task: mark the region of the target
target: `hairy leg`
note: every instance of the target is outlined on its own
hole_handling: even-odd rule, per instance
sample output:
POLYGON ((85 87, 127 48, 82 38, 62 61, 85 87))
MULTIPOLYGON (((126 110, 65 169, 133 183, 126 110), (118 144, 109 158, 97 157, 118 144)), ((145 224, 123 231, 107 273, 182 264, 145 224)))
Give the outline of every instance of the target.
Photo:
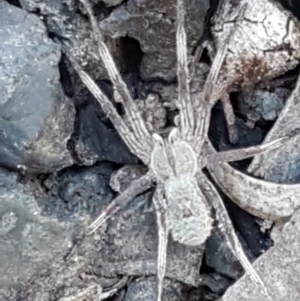
POLYGON ((223 106, 227 128, 228 132, 229 140, 232 144, 236 144, 238 140, 238 135, 236 125, 236 120, 231 102, 230 100, 229 93, 226 92, 228 91, 224 91, 221 96, 220 98, 223 106))
POLYGON ((168 235, 169 231, 167 223, 167 203, 165 198, 163 194, 163 188, 159 183, 153 197, 153 201, 156 213, 157 218, 158 238, 158 245, 157 268, 157 301, 162 301, 163 285, 164 278, 166 270, 167 249, 168 239, 168 235))
POLYGON ((127 87, 120 74, 116 66, 112 56, 103 40, 102 35, 100 31, 96 20, 93 14, 91 6, 88 0, 79 0, 84 6, 88 13, 91 23, 92 27, 98 46, 98 51, 101 58, 107 71, 114 88, 115 101, 122 103, 124 107, 126 113, 129 118, 128 119, 129 124, 135 138, 136 142, 139 146, 140 149, 145 149, 149 153, 151 150, 151 137, 149 131, 148 131, 139 111, 136 105, 131 97, 127 87))
MULTIPOLYGON (((207 137, 211 115, 211 110, 213 106, 220 97, 222 92, 227 88, 225 83, 223 84, 217 83, 219 76, 219 74, 226 57, 229 41, 232 35, 236 29, 240 21, 244 15, 244 12, 247 6, 247 4, 242 7, 242 8, 237 19, 236 24, 232 27, 231 31, 228 35, 224 40, 222 45, 219 47, 208 75, 203 89, 201 103, 199 108, 199 112, 200 118, 197 118, 197 122, 195 130, 195 137, 193 145, 194 149, 200 152, 207 137)), ((229 112, 229 108, 225 108, 228 112, 229 112)))
POLYGON ((285 143, 296 135, 298 135, 298 132, 293 132, 291 134, 281 138, 276 139, 273 141, 257 146, 252 146, 244 148, 225 151, 212 154, 205 156, 205 163, 211 165, 223 162, 226 162, 237 161, 252 157, 258 154, 266 152, 275 149, 284 145, 285 145, 285 143))
POLYGON ((103 224, 115 213, 121 208, 127 204, 137 195, 142 193, 150 188, 154 182, 155 178, 152 172, 150 171, 145 174, 145 175, 138 179, 133 181, 128 188, 121 193, 105 208, 95 220, 88 228, 88 234, 92 234, 94 232, 103 224))
POLYGON ((178 90, 178 101, 177 105, 180 112, 179 114, 180 120, 180 126, 181 132, 184 137, 193 132, 194 128, 195 118, 193 110, 190 92, 190 77, 188 67, 187 39, 185 27, 185 10, 183 0, 177 0, 177 20, 176 39, 177 61, 177 68, 178 90))
POLYGON ((268 290, 263 281, 257 273, 248 259, 236 234, 233 226, 224 204, 216 189, 212 183, 208 180, 204 174, 200 173, 197 176, 199 185, 204 194, 214 209, 218 223, 219 228, 222 232, 228 242, 228 245, 233 253, 238 259, 241 264, 247 273, 263 293, 268 301, 272 300, 271 296, 268 290))
POLYGON ((73 67, 76 71, 82 81, 88 89, 98 102, 106 116, 110 119, 114 126, 117 131, 132 153, 139 157, 144 163, 148 162, 150 158, 150 154, 144 151, 138 143, 134 135, 125 123, 121 116, 118 113, 115 107, 92 79, 81 67, 68 51, 66 46, 63 49, 71 63, 73 67))

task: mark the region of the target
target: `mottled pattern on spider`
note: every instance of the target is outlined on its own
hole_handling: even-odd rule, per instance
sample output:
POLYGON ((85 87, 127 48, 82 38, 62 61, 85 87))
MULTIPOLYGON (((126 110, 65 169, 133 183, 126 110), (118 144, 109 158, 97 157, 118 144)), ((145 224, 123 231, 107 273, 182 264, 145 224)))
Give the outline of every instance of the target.
POLYGON ((177 0, 177 17, 176 40, 178 92, 178 99, 176 103, 179 112, 177 125, 164 135, 149 131, 138 107, 131 97, 107 47, 103 41, 101 33, 98 27, 90 5, 87 0, 80 0, 88 13, 98 45, 99 54, 104 64, 113 85, 115 102, 123 105, 126 119, 119 115, 115 107, 89 76, 65 49, 73 66, 83 82, 98 101, 104 112, 111 120, 115 128, 130 150, 134 154, 148 167, 148 171, 122 191, 89 227, 89 233, 93 232, 120 208, 124 206, 137 195, 155 186, 153 201, 156 212, 159 241, 158 246, 157 274, 158 284, 157 301, 162 300, 163 284, 166 267, 166 252, 169 232, 173 239, 181 243, 194 246, 203 244, 210 235, 214 220, 210 212, 213 207, 220 228, 228 241, 229 245, 247 272, 268 298, 269 294, 263 282, 248 260, 237 237, 222 200, 213 185, 202 171, 208 162, 217 162, 239 160, 269 149, 282 145, 285 139, 280 139, 263 146, 212 154, 204 155, 211 109, 215 102, 216 96, 214 92, 217 78, 226 54, 230 34, 223 45, 219 48, 196 107, 192 103, 190 92, 190 74, 188 66, 188 62, 186 34, 184 22, 185 18, 185 11, 183 0, 177 0))

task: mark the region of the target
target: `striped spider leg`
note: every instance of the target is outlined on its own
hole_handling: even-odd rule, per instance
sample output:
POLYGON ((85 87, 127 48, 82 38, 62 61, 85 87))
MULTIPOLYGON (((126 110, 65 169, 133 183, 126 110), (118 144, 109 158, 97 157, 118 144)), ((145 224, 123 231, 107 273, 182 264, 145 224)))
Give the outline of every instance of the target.
POLYGON ((184 23, 185 13, 183 0, 177 0, 177 25, 176 29, 178 94, 179 125, 171 130, 166 139, 157 133, 150 133, 147 128, 135 103, 130 96, 127 87, 118 71, 111 55, 103 40, 88 0, 80 0, 87 11, 97 43, 99 53, 113 85, 115 101, 121 103, 128 118, 124 120, 118 113, 113 104, 89 76, 72 57, 66 47, 63 47, 74 68, 83 82, 99 103, 102 109, 130 150, 134 154, 148 167, 148 172, 140 178, 135 180, 106 207, 89 227, 89 233, 93 233, 118 210, 129 202, 137 195, 156 185, 153 201, 156 213, 159 242, 158 241, 157 280, 157 301, 162 301, 163 284, 166 268, 166 255, 169 232, 175 240, 183 244, 195 246, 203 244, 210 235, 213 224, 210 205, 214 208, 222 229, 233 251, 237 256, 246 270, 263 291, 268 295, 266 288, 243 252, 221 199, 215 189, 202 172, 206 162, 223 162, 246 158, 260 152, 272 149, 282 144, 285 139, 279 139, 262 147, 254 147, 204 156, 202 152, 207 135, 213 96, 212 92, 226 53, 226 44, 218 50, 202 94, 200 110, 193 107, 190 92, 190 77, 188 67, 186 32, 184 23))

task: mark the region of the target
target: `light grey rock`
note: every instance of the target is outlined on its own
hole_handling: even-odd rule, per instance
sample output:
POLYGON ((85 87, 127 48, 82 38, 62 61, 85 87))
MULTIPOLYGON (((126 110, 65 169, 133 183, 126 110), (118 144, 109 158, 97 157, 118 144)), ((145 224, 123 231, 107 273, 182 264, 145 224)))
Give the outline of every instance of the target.
POLYGON ((107 7, 116 6, 122 3, 123 0, 103 0, 103 1, 107 7))
MULTIPOLYGON (((156 301, 156 277, 146 277, 148 278, 139 279, 130 284, 124 299, 124 301, 156 301)), ((181 286, 178 282, 176 284, 172 283, 168 280, 166 280, 165 289, 163 295, 163 301, 182 301, 183 299, 180 292, 181 286)))
MULTIPOLYGON (((300 256, 299 252, 300 244, 300 211, 298 210, 284 226, 279 230, 273 233, 273 238, 275 241, 275 246, 270 249, 255 261, 254 266, 269 289, 273 301, 280 301, 284 300, 293 301, 299 300, 300 296, 300 288, 299 284, 300 278, 300 256)), ((258 289, 248 276, 243 276, 240 280, 227 290, 226 294, 223 296, 222 301, 264 301, 265 297, 261 295, 258 289)))
MULTIPOLYGON (((129 36, 140 42, 141 49, 144 54, 142 60, 140 68, 141 76, 145 79, 149 79, 157 77, 167 80, 173 79, 176 73, 175 30, 175 2, 172 0, 165 1, 157 0, 150 0, 140 1, 130 0, 125 4, 118 7, 111 13, 109 17, 100 22, 100 26, 103 31, 114 38, 129 36)), ((187 12, 187 28, 189 40, 189 46, 194 47, 202 35, 206 13, 209 8, 209 1, 205 0, 193 0, 188 2, 187 12)))
POLYGON ((0 55, 1 59, 0 70, 0 165, 16 169, 20 166, 32 172, 52 172, 71 165, 73 161, 67 147, 67 142, 73 130, 75 111, 71 101, 64 94, 59 79, 58 63, 60 59, 60 47, 52 42, 47 36, 45 27, 37 17, 1 0, 0 5, 0 55))

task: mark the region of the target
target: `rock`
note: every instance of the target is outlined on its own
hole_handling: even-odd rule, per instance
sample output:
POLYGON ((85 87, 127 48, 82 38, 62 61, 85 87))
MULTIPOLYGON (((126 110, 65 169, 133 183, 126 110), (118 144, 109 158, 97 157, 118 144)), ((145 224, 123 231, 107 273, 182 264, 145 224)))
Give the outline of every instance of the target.
POLYGON ((241 267, 238 261, 231 252, 228 246, 227 247, 227 242, 224 238, 220 231, 216 227, 213 231, 212 235, 208 238, 205 251, 205 256, 206 264, 217 272, 233 279, 237 279, 241 275, 242 271, 241 267))
MULTIPOLYGON (((298 210, 282 228, 282 229, 277 235, 275 245, 255 261, 254 267, 258 272, 267 286, 272 297, 272 301, 293 300, 299 300, 300 296, 300 289, 299 285, 300 277, 300 257, 299 253, 300 243, 300 211, 298 210)), ((229 289, 223 297, 221 301, 244 301, 259 301, 266 300, 259 290, 246 274, 229 289)))
POLYGON ((56 177, 50 176, 47 177, 41 181, 42 186, 51 198, 50 197, 41 204, 45 212, 50 215, 55 215, 58 219, 65 220, 70 220, 79 215, 85 215, 94 216, 99 213, 102 207, 108 204, 113 199, 114 195, 113 191, 109 186, 109 181, 113 168, 111 164, 107 163, 100 163, 90 167, 75 167, 67 169, 59 173, 56 177))
MULTIPOLYGON (((100 28, 106 33, 115 38, 127 36, 131 37, 139 41, 144 56, 143 56, 140 68, 141 76, 145 79, 152 79, 158 77, 167 80, 174 79, 176 73, 175 30, 175 1, 164 1, 156 0, 136 1, 131 0, 113 10, 109 17, 100 22, 100 28)), ((206 13, 209 8, 209 1, 205 0, 194 0, 189 1, 187 26, 190 46, 194 47, 202 35, 206 13)))
POLYGON ((47 38, 47 32, 41 21, 35 16, 7 3, 2 1, 0 5, 0 52, 1 56, 0 77, 0 142, 1 146, 0 153, 0 165, 15 169, 22 167, 30 172, 51 172, 56 171, 72 164, 73 160, 67 148, 67 143, 73 131, 75 111, 71 101, 64 94, 59 79, 58 63, 60 59, 60 47, 47 38))
MULTIPOLYGON (((107 78, 107 75, 104 69, 97 53, 97 49, 90 23, 86 17, 84 12, 81 12, 82 6, 79 1, 67 0, 20 0, 20 3, 23 9, 36 14, 43 18, 48 30, 51 34, 58 42, 62 41, 70 46, 70 49, 73 55, 77 60, 93 78, 100 79, 107 78)), ((107 8, 104 4, 99 3, 97 6, 97 11, 101 11, 98 16, 101 19, 105 17, 110 13, 111 9, 107 8)), ((116 46, 117 42, 113 41, 109 37, 106 41, 110 50, 116 58, 119 56, 118 49, 116 46)))
POLYGON ((297 66, 299 62, 300 28, 300 23, 298 19, 288 11, 284 10, 280 4, 273 1, 265 0, 259 0, 250 4, 247 0, 235 1, 237 0, 221 1, 218 9, 213 18, 212 33, 218 50, 226 41, 228 44, 228 49, 226 53, 226 57, 219 74, 218 83, 223 84, 227 91, 234 90, 233 86, 238 86, 249 89, 252 85, 281 75, 297 66), (226 40, 229 35, 230 37, 228 43, 226 40))
MULTIPOLYGON (((269 153, 255 156, 248 169, 248 171, 269 181, 280 183, 298 183, 300 179, 300 171, 299 167, 300 159, 299 145, 300 141, 300 135, 297 136, 289 140, 284 146, 274 150, 269 153)), ((296 85, 290 96, 286 101, 285 105, 274 125, 263 142, 265 143, 287 135, 293 131, 299 130, 300 106, 299 100, 300 94, 300 78, 298 78, 296 85)))
POLYGON ((106 6, 110 7, 111 6, 116 6, 122 3, 122 0, 103 0, 103 2, 104 2, 106 6))
POLYGON ((132 155, 127 147, 111 124, 105 117, 103 119, 103 114, 99 106, 92 101, 91 97, 86 105, 78 110, 78 129, 75 131, 79 138, 78 143, 80 142, 97 155, 97 161, 110 161, 118 163, 137 163, 138 159, 133 155, 132 155))
MULTIPOLYGON (((66 223, 60 222, 54 217, 43 216, 36 199, 32 192, 32 188, 27 185, 18 183, 18 175, 4 169, 0 169, 0 259, 1 263, 0 268, 0 299, 12 301, 18 300, 26 300, 21 298, 25 291, 30 290, 30 283, 35 279, 37 280, 42 274, 46 273, 48 281, 54 281, 52 272, 58 277, 56 284, 62 280, 63 274, 60 274, 55 270, 64 263, 64 256, 66 256, 72 247, 72 238, 71 223, 66 223)), ((41 287, 34 292, 37 294, 47 292, 41 287)), ((46 282, 41 284, 47 286, 46 282)), ((32 301, 33 299, 25 299, 32 301)))
MULTIPOLYGON (((150 301, 156 301, 156 277, 146 277, 148 278, 139 279, 131 283, 128 288, 127 292, 125 296, 124 301, 141 301, 145 300, 150 301)), ((179 296, 181 295, 180 289, 181 291, 181 285, 177 282, 178 283, 173 283, 167 280, 165 281, 166 285, 163 294, 163 301, 180 301, 183 299, 179 296)))
MULTIPOLYGON (((118 275, 143 276, 149 276, 156 275, 157 253, 157 245, 158 241, 156 223, 156 218, 153 206, 149 207, 149 193, 136 198, 126 207, 109 219, 106 230, 101 242, 102 247, 95 261, 95 274, 109 278, 118 275)), ((203 251, 203 246, 199 247, 189 247, 172 241, 170 236, 168 245, 167 268, 166 277, 177 280, 189 285, 197 285, 199 277, 199 271, 202 259, 203 251)))

